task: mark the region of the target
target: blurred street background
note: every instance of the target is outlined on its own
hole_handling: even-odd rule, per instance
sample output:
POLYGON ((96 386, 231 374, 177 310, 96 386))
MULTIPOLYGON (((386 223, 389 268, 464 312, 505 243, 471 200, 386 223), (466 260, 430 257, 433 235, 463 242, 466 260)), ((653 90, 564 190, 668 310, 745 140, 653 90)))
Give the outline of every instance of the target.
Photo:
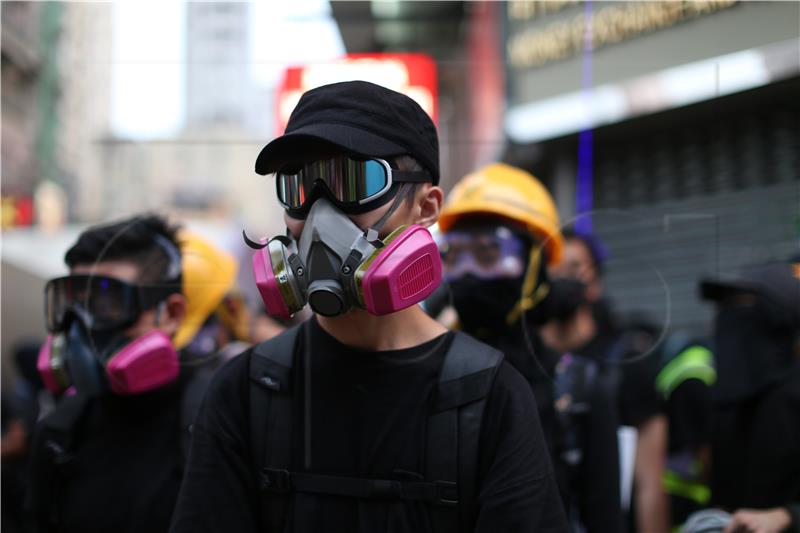
POLYGON ((162 212, 204 234, 240 257, 242 290, 252 291, 248 254, 241 244, 241 229, 257 237, 282 233, 282 214, 274 197, 272 180, 254 174, 254 160, 261 147, 279 133, 300 92, 342 78, 368 79, 407 91, 429 107, 440 129, 442 184, 447 192, 464 174, 488 162, 502 160, 530 171, 547 185, 556 199, 562 221, 597 233, 608 254, 606 285, 620 313, 640 313, 662 325, 707 335, 712 310, 696 296, 697 279, 740 266, 799 253, 800 230, 800 3, 716 0, 687 2, 487 1, 302 1, 284 2, 116 2, 110 3, 2 2, 2 353, 4 385, 13 345, 44 337, 42 288, 46 279, 66 272, 62 254, 87 225, 150 210, 162 212))

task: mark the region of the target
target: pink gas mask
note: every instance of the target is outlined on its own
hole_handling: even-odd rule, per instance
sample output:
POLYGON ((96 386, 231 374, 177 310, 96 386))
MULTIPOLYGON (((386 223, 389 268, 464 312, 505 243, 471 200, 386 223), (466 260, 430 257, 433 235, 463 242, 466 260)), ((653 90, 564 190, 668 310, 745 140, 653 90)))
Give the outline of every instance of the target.
POLYGON ((80 393, 96 394, 108 389, 119 395, 134 395, 158 389, 175 381, 180 373, 178 355, 169 337, 159 330, 155 330, 132 340, 118 339, 107 348, 102 350, 103 355, 98 355, 96 347, 83 326, 75 321, 66 333, 50 334, 40 350, 37 362, 37 368, 47 388, 55 395, 61 395, 73 387, 80 393))
POLYGON ((402 226, 383 239, 378 238, 379 229, 399 204, 399 198, 375 226, 363 231, 325 198, 319 198, 311 207, 300 240, 281 236, 259 244, 246 240, 257 250, 253 258, 253 268, 258 289, 270 315, 287 319, 308 303, 314 312, 326 316, 336 316, 344 313, 354 306, 362 308, 375 315, 384 315, 404 309, 427 298, 440 285, 442 273, 441 260, 437 246, 428 230, 420 225, 402 226))

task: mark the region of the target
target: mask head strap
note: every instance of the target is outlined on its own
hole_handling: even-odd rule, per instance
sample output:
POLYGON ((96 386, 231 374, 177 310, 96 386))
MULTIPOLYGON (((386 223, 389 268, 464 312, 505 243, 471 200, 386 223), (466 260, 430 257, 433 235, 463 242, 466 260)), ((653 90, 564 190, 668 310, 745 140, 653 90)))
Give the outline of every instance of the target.
POLYGON ((155 234, 154 239, 156 243, 166 254, 169 260, 169 265, 165 281, 171 281, 176 280, 180 277, 182 269, 181 266, 181 258, 180 253, 175 245, 171 241, 161 234, 155 234))
POLYGON ((162 301, 157 305, 155 313, 155 324, 157 327, 160 325, 162 313, 165 311, 166 307, 166 301, 162 301))
POLYGON ((380 231, 386 222, 399 207, 409 193, 408 191, 413 191, 414 189, 407 183, 402 183, 389 209, 371 228, 367 229, 365 233, 367 241, 374 243, 378 240, 378 236, 380 231))

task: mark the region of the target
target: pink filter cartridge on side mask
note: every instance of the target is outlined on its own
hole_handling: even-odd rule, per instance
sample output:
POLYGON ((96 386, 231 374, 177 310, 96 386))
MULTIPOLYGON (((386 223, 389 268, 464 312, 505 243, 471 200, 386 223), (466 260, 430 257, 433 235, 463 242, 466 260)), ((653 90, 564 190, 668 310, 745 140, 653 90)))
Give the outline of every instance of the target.
POLYGON ((269 248, 265 248, 256 251, 253 257, 253 270, 256 284, 267 311, 269 315, 289 320, 291 317, 289 310, 279 289, 278 282, 274 274, 269 254, 269 248))
POLYGON ((106 368, 111 388, 116 394, 127 395, 142 393, 159 388, 176 380, 179 374, 179 367, 178 356, 170 339, 160 331, 156 330, 142 336, 127 345, 110 359, 106 368))
POLYGON ((442 267, 438 248, 427 228, 419 225, 413 225, 389 243, 367 269, 363 277, 362 286, 365 308, 372 314, 383 315, 398 311, 420 302, 430 295, 441 283, 442 267))

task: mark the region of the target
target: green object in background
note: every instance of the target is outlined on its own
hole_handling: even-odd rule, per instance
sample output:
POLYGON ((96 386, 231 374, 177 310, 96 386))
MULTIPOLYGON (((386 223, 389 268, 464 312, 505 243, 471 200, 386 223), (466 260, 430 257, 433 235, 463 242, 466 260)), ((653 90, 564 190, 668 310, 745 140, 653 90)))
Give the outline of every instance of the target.
POLYGON ((664 367, 659 373, 656 379, 656 388, 666 399, 682 383, 688 379, 699 379, 708 386, 712 385, 716 379, 716 374, 713 363, 713 354, 705 346, 693 345, 684 350, 664 367))
POLYGON ((679 496, 693 501, 702 506, 707 504, 710 499, 710 490, 708 486, 702 483, 691 481, 684 479, 674 472, 667 470, 664 474, 662 481, 665 491, 669 494, 679 496))
POLYGON ((63 2, 47 2, 41 7, 39 33, 42 58, 40 76, 37 95, 37 104, 38 118, 36 144, 36 153, 39 166, 38 182, 51 180, 61 185, 56 156, 57 131, 58 125, 59 73, 58 51, 61 32, 61 22, 64 6, 63 2))

